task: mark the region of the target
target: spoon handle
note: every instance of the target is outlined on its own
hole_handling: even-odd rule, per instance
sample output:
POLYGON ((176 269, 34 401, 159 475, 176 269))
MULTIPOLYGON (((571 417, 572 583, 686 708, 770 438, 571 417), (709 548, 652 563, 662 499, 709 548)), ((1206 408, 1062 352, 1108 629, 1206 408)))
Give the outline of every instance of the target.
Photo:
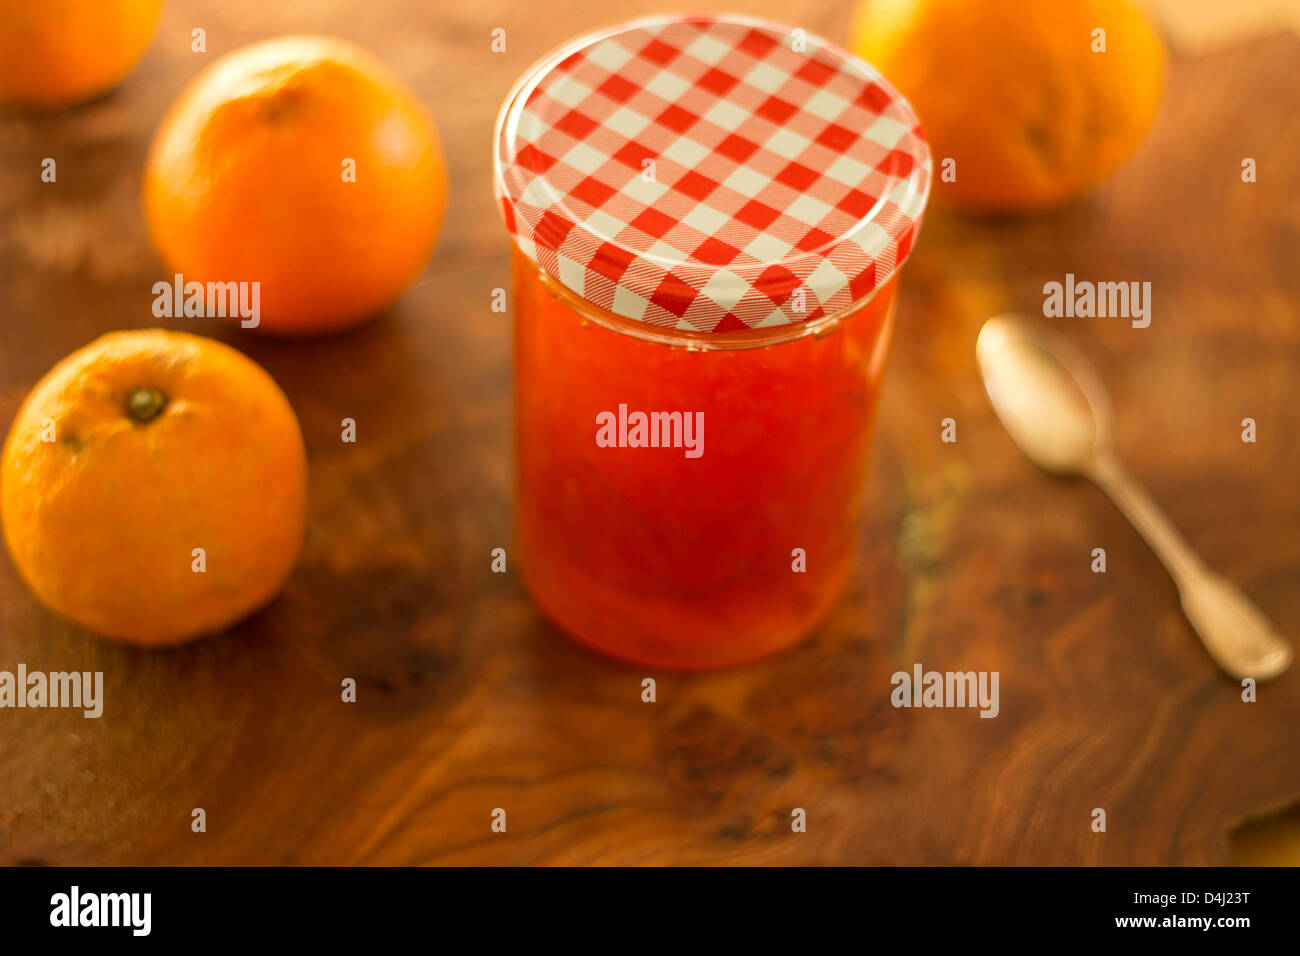
POLYGON ((1238 678, 1272 679, 1286 670, 1292 659, 1292 648, 1246 595, 1231 582, 1210 570, 1147 494, 1129 478, 1113 454, 1099 455, 1087 473, 1111 498, 1149 544, 1170 573, 1179 589, 1184 612, 1210 654, 1226 672, 1238 678))

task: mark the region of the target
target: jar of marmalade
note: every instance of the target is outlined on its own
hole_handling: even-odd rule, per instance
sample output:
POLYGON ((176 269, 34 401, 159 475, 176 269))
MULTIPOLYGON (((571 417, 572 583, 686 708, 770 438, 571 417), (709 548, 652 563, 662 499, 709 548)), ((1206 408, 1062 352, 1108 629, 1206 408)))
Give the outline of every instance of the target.
POLYGON ((630 23, 575 40, 531 68, 508 98, 497 121, 495 188, 514 246, 517 536, 525 582, 542 611, 579 642, 617 658, 644 665, 688 669, 731 665, 789 646, 810 634, 830 609, 849 575, 857 543, 871 427, 890 335, 898 272, 918 232, 930 185, 930 154, 911 108, 872 67, 828 43, 764 22, 734 17, 663 17, 630 23))

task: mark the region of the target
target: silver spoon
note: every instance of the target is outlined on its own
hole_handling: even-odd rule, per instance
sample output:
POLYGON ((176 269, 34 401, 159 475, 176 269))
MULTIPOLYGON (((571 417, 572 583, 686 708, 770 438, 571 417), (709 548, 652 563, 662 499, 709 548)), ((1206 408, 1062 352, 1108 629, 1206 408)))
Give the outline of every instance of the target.
POLYGON ((1287 669, 1292 659, 1292 649, 1257 608, 1235 585, 1208 569, 1150 498, 1126 475, 1112 449, 1111 408, 1105 390, 1085 360, 1065 342, 1037 331, 1010 315, 988 319, 977 338, 976 355, 987 392, 997 414, 1019 448, 1040 467, 1061 475, 1085 475, 1103 489, 1148 542, 1178 585, 1183 610, 1209 653, 1223 670, 1237 678, 1273 679, 1287 669))

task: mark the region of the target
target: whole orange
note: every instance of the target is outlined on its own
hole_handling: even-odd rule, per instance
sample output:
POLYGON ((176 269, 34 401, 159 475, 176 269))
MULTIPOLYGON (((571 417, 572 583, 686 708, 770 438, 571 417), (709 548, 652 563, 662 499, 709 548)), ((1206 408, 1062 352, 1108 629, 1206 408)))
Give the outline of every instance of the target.
POLYGON ((167 266, 190 282, 260 282, 261 329, 287 335, 328 332, 358 323, 394 301, 423 269, 432 250, 444 210, 447 188, 443 156, 434 121, 406 85, 383 65, 355 45, 327 36, 287 36, 247 46, 213 63, 184 90, 158 129, 146 165, 144 191, 146 212, 155 245, 167 266))
POLYGON ((1138 147, 1153 119, 1163 86, 1164 56, 1160 39, 1142 13, 1126 0, 859 0, 850 40, 851 49, 878 68, 913 104, 936 157, 935 198, 967 210, 1003 213, 1031 212, 1064 203, 1093 189, 1138 147))
POLYGON ((227 627, 264 604, 281 588, 300 551, 304 531, 306 459, 298 421, 284 394, 263 368, 222 343, 182 333, 150 330, 109 333, 64 359, 38 383, 22 405, 7 437, 0 466, 0 516, 13 561, 36 596, 53 610, 101 634, 139 645, 172 645, 227 627))
POLYGON ((53 109, 90 99, 117 86, 148 49, 164 0, 0 0, 0 102, 28 108, 53 109))

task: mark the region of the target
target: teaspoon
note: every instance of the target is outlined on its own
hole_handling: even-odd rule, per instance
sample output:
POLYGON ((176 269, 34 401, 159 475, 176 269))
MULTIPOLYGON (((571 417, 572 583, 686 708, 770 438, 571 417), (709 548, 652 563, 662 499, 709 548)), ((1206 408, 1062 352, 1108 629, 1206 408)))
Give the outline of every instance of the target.
POLYGON ((986 390, 997 414, 1018 447, 1037 465, 1059 475, 1085 475, 1103 489, 1150 545, 1177 584, 1184 612, 1211 656, 1223 670, 1237 678, 1273 679, 1292 663, 1292 648, 1243 592, 1232 583, 1209 569, 1154 503, 1125 473, 1112 448, 1111 407, 1104 388, 1084 359, 1065 342, 1036 330, 1010 315, 988 319, 978 336, 976 354, 986 390))

